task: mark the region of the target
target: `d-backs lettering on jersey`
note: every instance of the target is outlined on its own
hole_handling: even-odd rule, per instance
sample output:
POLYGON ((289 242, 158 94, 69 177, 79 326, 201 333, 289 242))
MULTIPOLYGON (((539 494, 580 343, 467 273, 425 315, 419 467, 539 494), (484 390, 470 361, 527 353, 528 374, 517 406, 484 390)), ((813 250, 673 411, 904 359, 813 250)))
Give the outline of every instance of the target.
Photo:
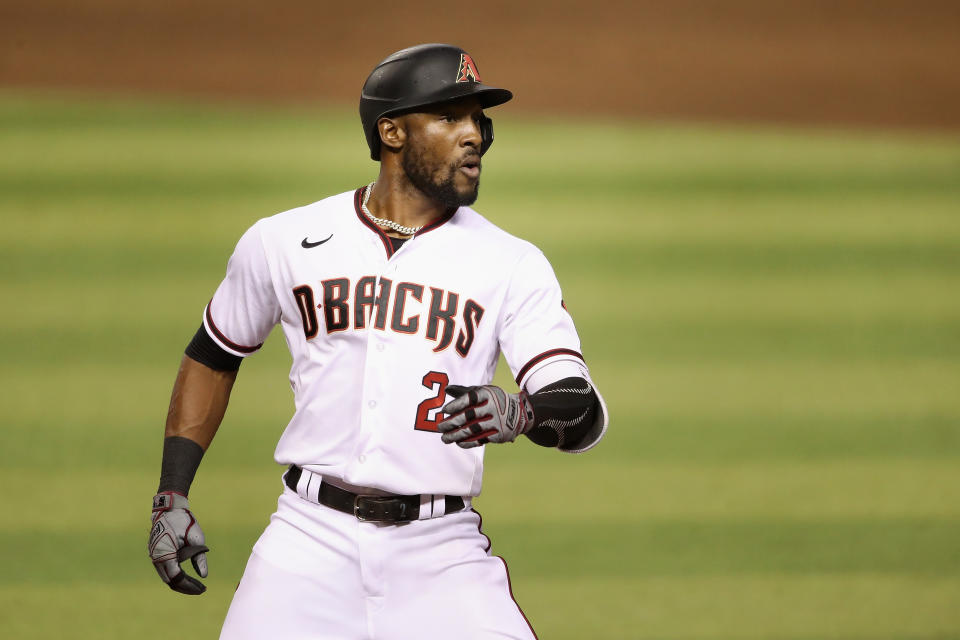
POLYGON ((433 343, 432 352, 440 352, 450 347, 456 334, 455 349, 460 356, 466 357, 474 340, 476 330, 484 315, 484 307, 472 299, 467 299, 461 307, 459 294, 439 288, 403 281, 395 286, 391 279, 367 275, 362 277, 353 285, 348 277, 326 279, 321 282, 322 296, 318 297, 310 285, 301 285, 292 290, 302 319, 305 338, 314 339, 319 333, 318 309, 322 309, 323 323, 327 334, 348 330, 362 330, 368 327, 381 331, 389 330, 406 334, 416 334, 433 343), (429 301, 424 300, 425 290, 429 290, 429 301), (319 305, 315 303, 317 299, 323 299, 319 305))
POLYGON ((536 247, 501 230, 467 206, 423 229, 394 252, 388 239, 360 210, 363 188, 257 221, 242 237, 229 261, 226 274, 205 311, 204 326, 223 349, 243 357, 255 352, 279 322, 293 360, 289 376, 296 409, 277 445, 275 457, 280 464, 293 463, 356 485, 404 494, 478 495, 482 474, 483 446, 467 450, 443 444, 435 432, 447 385, 490 384, 501 352, 521 387, 539 368, 561 361, 583 362, 573 321, 563 306, 560 287, 547 260, 536 247))

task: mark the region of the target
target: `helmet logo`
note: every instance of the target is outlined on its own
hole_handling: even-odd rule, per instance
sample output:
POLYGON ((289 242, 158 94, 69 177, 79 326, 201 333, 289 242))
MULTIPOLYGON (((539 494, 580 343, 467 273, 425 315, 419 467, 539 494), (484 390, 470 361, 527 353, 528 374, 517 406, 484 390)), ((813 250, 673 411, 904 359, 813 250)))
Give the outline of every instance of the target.
POLYGON ((461 56, 457 80, 456 81, 457 83, 473 81, 474 82, 481 82, 478 70, 472 58, 467 53, 462 53, 461 56))

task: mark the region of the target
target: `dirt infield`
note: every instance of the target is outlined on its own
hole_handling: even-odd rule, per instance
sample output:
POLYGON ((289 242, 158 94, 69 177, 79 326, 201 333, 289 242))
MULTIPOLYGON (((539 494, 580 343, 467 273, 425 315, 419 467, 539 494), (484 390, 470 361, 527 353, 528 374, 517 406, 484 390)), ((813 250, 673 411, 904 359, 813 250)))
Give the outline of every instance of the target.
POLYGON ((348 4, 306 0, 272 3, 241 0, 171 0, 161 3, 114 0, 14 0, 0 5, 0 85, 10 87, 71 87, 265 99, 355 102, 364 76, 387 53, 416 42, 456 42, 473 53, 486 80, 515 90, 517 110, 626 115, 653 118, 817 123, 960 129, 960 3, 953 1, 895 0, 736 0, 608 1, 598 10, 583 2, 535 0, 526 4, 503 0, 464 4, 427 2, 368 3, 362 11, 348 4))

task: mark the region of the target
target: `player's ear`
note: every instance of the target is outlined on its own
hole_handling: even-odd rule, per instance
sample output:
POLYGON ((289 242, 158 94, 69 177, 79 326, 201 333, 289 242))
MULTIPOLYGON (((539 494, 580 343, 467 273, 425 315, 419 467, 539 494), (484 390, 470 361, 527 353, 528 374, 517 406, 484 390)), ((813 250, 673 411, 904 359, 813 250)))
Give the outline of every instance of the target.
POLYGON ((407 137, 407 133, 404 124, 404 120, 402 116, 399 117, 383 117, 379 119, 377 123, 382 145, 394 151, 399 151, 403 146, 407 137))

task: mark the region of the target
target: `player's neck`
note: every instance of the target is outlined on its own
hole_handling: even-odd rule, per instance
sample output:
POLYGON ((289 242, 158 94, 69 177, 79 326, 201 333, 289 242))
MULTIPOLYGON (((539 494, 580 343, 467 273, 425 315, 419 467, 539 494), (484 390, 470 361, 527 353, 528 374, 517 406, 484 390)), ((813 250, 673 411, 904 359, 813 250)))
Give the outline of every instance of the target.
POLYGON ((381 171, 373 187, 367 206, 371 213, 377 217, 387 219, 408 227, 420 227, 425 226, 448 214, 449 210, 445 206, 428 197, 403 177, 397 176, 381 171))

